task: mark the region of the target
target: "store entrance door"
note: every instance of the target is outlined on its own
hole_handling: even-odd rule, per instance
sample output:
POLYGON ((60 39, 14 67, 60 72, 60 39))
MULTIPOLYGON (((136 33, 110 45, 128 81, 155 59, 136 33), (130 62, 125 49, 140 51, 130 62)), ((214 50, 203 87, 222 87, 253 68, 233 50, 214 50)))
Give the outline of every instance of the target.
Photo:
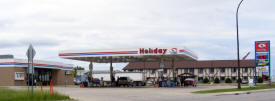
POLYGON ((52 70, 50 69, 43 69, 39 68, 35 70, 35 79, 38 84, 39 82, 39 86, 42 82, 42 86, 43 85, 45 86, 50 85, 50 81, 52 78, 52 70))

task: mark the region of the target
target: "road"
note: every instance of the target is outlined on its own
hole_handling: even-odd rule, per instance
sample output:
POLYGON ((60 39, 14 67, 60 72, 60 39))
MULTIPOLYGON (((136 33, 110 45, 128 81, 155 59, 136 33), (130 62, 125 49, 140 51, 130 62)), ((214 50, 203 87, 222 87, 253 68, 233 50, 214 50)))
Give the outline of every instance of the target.
POLYGON ((230 95, 209 94, 195 94, 189 93, 198 90, 212 89, 221 88, 231 88, 229 87, 210 87, 212 88, 204 87, 206 88, 200 87, 202 88, 57 88, 56 90, 62 93, 69 95, 74 98, 78 99, 81 101, 275 101, 275 90, 271 91, 259 92, 254 92, 250 94, 244 94, 236 95, 228 94, 230 95))
POLYGON ((77 99, 80 101, 275 101, 275 89, 274 89, 267 91, 253 92, 250 94, 242 94, 238 95, 230 94, 193 94, 190 92, 201 90, 215 89, 228 88, 232 88, 232 86, 201 86, 203 87, 192 88, 194 87, 182 88, 89 88, 67 87, 54 87, 54 91, 68 95, 72 98, 77 99))
POLYGON ((188 101, 275 101, 275 90, 270 90, 272 91, 256 92, 252 92, 251 94, 247 94, 233 95, 224 95, 218 96, 210 94, 210 96, 202 97, 187 99, 185 100, 188 101))

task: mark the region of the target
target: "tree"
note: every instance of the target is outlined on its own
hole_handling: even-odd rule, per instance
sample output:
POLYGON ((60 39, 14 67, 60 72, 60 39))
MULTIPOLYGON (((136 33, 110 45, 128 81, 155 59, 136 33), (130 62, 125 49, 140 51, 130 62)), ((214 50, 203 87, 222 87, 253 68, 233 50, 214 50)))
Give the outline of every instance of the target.
POLYGON ((86 70, 84 68, 80 66, 75 66, 77 67, 73 67, 73 73, 74 77, 76 77, 78 69, 79 70, 86 70))

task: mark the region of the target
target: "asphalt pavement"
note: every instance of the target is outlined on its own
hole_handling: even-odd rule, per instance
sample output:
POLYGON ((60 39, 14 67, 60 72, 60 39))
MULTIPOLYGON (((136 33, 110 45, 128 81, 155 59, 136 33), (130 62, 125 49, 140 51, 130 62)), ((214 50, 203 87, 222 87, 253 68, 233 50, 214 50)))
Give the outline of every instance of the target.
MULTIPOLYGON (((192 92, 200 90, 219 89, 226 88, 235 88, 235 86, 202 86, 198 87, 174 88, 123 88, 81 88, 74 86, 72 87, 54 87, 54 91, 56 91, 63 94, 68 95, 72 98, 77 99, 80 101, 275 101, 275 89, 268 90, 254 91, 248 91, 251 93, 247 94, 246 92, 238 92, 237 91, 238 95, 234 95, 237 93, 226 93, 204 94, 194 94, 190 92, 192 92)), ((14 89, 22 89, 22 87, 11 87, 14 89)), ((40 88, 35 88, 38 89, 40 88)), ((43 88, 46 89, 48 88, 43 88)))

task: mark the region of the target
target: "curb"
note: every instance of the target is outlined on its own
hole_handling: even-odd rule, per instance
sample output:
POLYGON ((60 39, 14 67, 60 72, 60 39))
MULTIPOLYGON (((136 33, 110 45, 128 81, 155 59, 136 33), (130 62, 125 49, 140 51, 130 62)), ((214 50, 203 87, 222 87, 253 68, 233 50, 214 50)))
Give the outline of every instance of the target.
POLYGON ((217 94, 215 94, 215 96, 219 96, 230 95, 236 95, 247 94, 256 93, 268 91, 275 91, 275 88, 271 89, 268 89, 258 90, 244 91, 232 92, 228 92, 217 94))

